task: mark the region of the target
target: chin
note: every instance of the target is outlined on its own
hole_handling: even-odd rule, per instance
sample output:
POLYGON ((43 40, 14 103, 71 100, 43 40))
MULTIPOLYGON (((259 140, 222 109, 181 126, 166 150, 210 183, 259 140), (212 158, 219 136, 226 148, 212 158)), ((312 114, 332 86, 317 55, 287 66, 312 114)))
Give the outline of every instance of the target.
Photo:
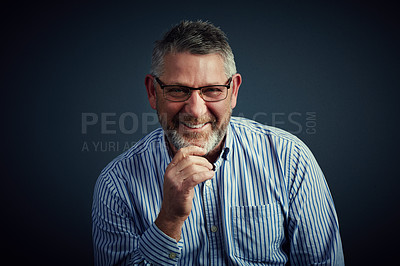
POLYGON ((209 152, 210 146, 208 142, 188 141, 187 141, 185 145, 186 146, 195 146, 206 149, 207 151, 208 152, 209 152))
POLYGON ((176 131, 172 130, 167 133, 167 137, 169 142, 174 145, 177 150, 178 150, 184 147, 191 146, 195 146, 203 148, 207 151, 205 152, 208 153, 215 149, 215 148, 219 143, 220 142, 218 134, 213 133, 208 136, 207 139, 198 139, 188 138, 184 136, 183 136, 176 131))

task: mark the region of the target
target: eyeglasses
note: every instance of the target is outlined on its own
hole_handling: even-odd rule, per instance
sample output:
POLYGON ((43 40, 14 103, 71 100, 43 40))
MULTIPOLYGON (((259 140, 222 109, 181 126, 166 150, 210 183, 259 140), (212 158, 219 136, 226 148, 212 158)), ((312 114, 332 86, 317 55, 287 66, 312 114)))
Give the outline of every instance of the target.
POLYGON ((160 86, 163 91, 163 95, 165 99, 170 101, 177 102, 181 102, 185 101, 189 99, 191 95, 193 90, 200 90, 200 96, 204 101, 209 102, 216 102, 221 101, 227 98, 228 92, 232 78, 232 77, 228 79, 226 85, 210 85, 197 88, 187 87, 189 86, 173 85, 165 85, 159 78, 155 77, 156 81, 160 86))

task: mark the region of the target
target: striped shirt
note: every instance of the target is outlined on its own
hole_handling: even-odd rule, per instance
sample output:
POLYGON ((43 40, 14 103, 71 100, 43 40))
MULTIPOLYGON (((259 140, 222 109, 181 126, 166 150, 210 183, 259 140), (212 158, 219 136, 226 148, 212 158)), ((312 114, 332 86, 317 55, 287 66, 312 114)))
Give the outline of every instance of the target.
POLYGON ((179 242, 163 233, 154 223, 160 210, 163 196, 163 177, 167 166, 171 161, 165 141, 163 129, 157 129, 146 136, 129 150, 122 154, 105 167, 99 177, 95 187, 92 213, 94 250, 96 265, 294 265, 344 265, 344 260, 337 216, 329 189, 322 172, 311 152, 298 138, 284 131, 242 118, 232 117, 228 128, 223 151, 215 164, 215 177, 196 186, 191 213, 183 225, 181 238, 179 242))

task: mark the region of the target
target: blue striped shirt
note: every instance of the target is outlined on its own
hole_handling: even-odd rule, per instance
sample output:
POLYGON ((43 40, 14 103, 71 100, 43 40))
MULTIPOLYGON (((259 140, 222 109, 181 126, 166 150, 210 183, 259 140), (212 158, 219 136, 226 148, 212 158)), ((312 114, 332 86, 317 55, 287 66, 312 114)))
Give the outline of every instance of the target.
POLYGON ((344 265, 344 260, 337 216, 329 189, 322 172, 311 152, 298 138, 284 131, 242 118, 232 117, 225 141, 224 151, 215 163, 215 174, 214 178, 196 186, 191 214, 183 225, 181 238, 179 242, 163 233, 154 223, 160 210, 163 196, 163 178, 166 167, 172 160, 166 147, 163 129, 157 129, 143 138, 130 149, 115 159, 101 172, 95 187, 92 216, 95 265, 286 265, 344 265))

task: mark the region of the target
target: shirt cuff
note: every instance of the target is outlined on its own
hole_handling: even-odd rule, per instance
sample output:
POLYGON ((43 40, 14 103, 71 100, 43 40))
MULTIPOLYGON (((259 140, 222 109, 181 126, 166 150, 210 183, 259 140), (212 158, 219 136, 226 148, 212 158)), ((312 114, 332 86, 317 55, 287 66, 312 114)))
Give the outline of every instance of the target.
POLYGON ((139 249, 143 256, 145 260, 154 264, 163 265, 176 265, 181 257, 181 253, 183 245, 183 241, 182 239, 178 242, 174 239, 170 237, 163 232, 153 223, 142 235, 139 245, 139 249))

